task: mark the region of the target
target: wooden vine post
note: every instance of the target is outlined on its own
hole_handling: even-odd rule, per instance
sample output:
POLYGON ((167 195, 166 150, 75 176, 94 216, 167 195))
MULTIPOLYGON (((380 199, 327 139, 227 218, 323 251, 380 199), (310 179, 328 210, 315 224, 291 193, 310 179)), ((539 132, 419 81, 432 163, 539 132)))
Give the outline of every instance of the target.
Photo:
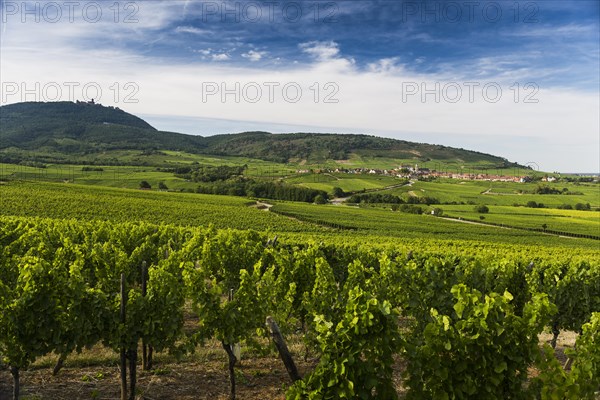
POLYGON ((20 382, 19 367, 13 366, 12 365, 10 369, 13 379, 13 400, 17 400, 19 399, 20 391, 20 382))
MULTIPOLYGON (((142 344, 142 369, 146 371, 152 369, 152 362, 153 350, 152 346, 148 346, 144 338, 142 344)), ((148 269, 146 261, 142 262, 141 273, 142 280, 141 284, 142 296, 146 298, 147 292, 148 269)))
MULTIPOLYGON (((127 352, 125 348, 120 348, 120 369, 121 391, 121 400, 127 400, 127 352)), ((125 281, 125 275, 124 273, 121 274, 120 293, 120 319, 121 323, 125 325, 126 321, 126 311, 127 295, 125 281)))
POLYGON ((230 400, 235 400, 236 396, 236 391, 235 372, 234 368, 236 363, 236 358, 230 345, 222 341, 222 347, 226 352, 228 356, 229 361, 228 366, 230 378, 230 397, 229 395, 230 400))
MULTIPOLYGON (((235 371, 234 369, 237 359, 233 351, 233 345, 226 343, 223 339, 222 346, 228 356, 228 366, 230 378, 230 397, 229 395, 230 400, 235 400, 236 396, 236 390, 235 371)), ((229 297, 229 301, 233 301, 234 290, 230 288, 229 297)))
POLYGON ((130 385, 129 400, 135 400, 136 392, 136 376, 137 354, 137 349, 131 349, 128 351, 129 361, 130 385))
POLYGON ((53 369, 52 375, 55 376, 59 373, 62 368, 64 364, 65 358, 67 356, 61 355, 60 355, 53 369))
POLYGON ((295 382, 301 379, 296 366, 286 344, 284 339, 276 322, 270 315, 266 319, 266 325, 272 337, 274 343, 278 351, 288 373, 292 381, 295 382))

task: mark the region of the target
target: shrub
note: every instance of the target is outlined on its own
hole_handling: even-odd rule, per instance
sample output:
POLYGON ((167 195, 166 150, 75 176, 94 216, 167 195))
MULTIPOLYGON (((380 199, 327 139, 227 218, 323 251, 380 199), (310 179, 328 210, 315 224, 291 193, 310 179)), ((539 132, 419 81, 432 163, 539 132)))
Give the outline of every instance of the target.
POLYGON ((344 197, 346 196, 346 193, 339 187, 334 187, 332 190, 332 192, 333 196, 337 198, 344 197))
POLYGON ((585 204, 581 203, 578 203, 575 205, 575 209, 578 210, 590 210, 591 208, 591 207, 589 203, 585 204))
POLYGON ((416 214, 423 214, 423 208, 414 205, 408 204, 404 204, 398 207, 401 212, 416 214))
POLYGON ((479 205, 474 208, 474 210, 477 212, 483 214, 483 213, 487 213, 489 212, 489 208, 485 205, 479 205))
POLYGON ((546 185, 541 185, 534 189, 533 193, 538 194, 560 194, 567 191, 568 191, 568 188, 564 188, 567 190, 565 191, 563 188, 563 191, 559 190, 560 189, 550 187, 546 185))
POLYGON ((545 205, 542 203, 538 203, 534 201, 528 201, 526 205, 527 207, 532 208, 545 208, 545 205))
POLYGON ((141 181, 139 186, 141 190, 142 189, 151 189, 151 186, 147 181, 143 180, 145 181, 141 181))
POLYGON ((314 201, 314 203, 319 204, 326 204, 327 202, 327 201, 323 196, 319 194, 320 195, 315 196, 314 201))
POLYGON ((569 204, 563 204, 556 207, 559 209, 571 210, 574 208, 569 204))

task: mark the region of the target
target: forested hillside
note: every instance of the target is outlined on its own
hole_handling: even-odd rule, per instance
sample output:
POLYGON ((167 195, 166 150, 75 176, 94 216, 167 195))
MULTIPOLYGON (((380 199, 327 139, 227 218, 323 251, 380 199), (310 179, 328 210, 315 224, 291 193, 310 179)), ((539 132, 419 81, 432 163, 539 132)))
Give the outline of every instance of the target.
MULTIPOLYGON (((266 132, 248 132, 206 137, 159 131, 143 120, 118 108, 83 102, 56 102, 52 103, 28 102, 0 107, 0 159, 10 162, 35 159, 44 162, 69 162, 78 156, 122 150, 158 151, 163 150, 185 151, 190 153, 226 156, 239 156, 278 162, 300 162, 317 163, 332 160, 346 160, 353 157, 377 157, 425 162, 434 159, 440 161, 457 161, 465 163, 479 163, 496 167, 505 167, 513 165, 503 158, 478 152, 438 145, 418 143, 366 135, 298 133, 284 134, 273 134, 266 132)), ((198 126, 198 132, 202 132, 202 126, 198 126)))

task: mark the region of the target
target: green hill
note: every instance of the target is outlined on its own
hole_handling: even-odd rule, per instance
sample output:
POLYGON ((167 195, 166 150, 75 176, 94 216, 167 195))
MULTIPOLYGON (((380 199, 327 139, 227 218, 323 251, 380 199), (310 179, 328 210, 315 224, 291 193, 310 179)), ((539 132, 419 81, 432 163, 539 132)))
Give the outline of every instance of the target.
POLYGON ((474 163, 491 164, 499 166, 509 164, 506 159, 478 152, 438 145, 410 142, 402 140, 355 134, 320 134, 310 133, 272 134, 265 132, 248 132, 235 135, 219 135, 207 138, 211 154, 226 155, 238 155, 281 162, 287 162, 291 160, 306 160, 310 163, 326 160, 346 160, 354 154, 365 157, 382 157, 398 159, 411 159, 425 161, 432 159, 440 161, 454 161, 459 160, 466 163, 474 163))
POLYGON ((56 102, 52 103, 29 102, 0 106, 0 161, 15 162, 34 159, 43 162, 58 162, 81 161, 81 157, 92 158, 94 154, 116 152, 125 150, 150 151, 173 150, 196 154, 227 156, 239 156, 275 162, 305 162, 309 164, 333 160, 345 160, 354 157, 425 161, 457 162, 500 167, 513 165, 503 158, 478 152, 437 145, 425 144, 365 135, 300 133, 286 134, 273 134, 265 132, 252 132, 206 137, 159 131, 143 120, 118 108, 80 102, 56 102))
POLYGON ((9 148, 45 153, 63 153, 72 155, 128 149, 144 150, 158 148, 171 148, 191 146, 196 148, 200 138, 168 132, 160 132, 143 120, 120 109, 82 102, 75 103, 69 102, 27 102, 0 107, 0 149, 7 153, 9 148))

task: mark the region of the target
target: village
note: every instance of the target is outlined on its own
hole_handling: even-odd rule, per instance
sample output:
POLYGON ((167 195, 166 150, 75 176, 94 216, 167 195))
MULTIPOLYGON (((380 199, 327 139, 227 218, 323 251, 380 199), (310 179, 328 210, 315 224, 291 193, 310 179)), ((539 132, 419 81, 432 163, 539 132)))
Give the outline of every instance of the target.
MULTIPOLYGON (((528 175, 503 175, 477 171, 473 168, 465 168, 462 171, 458 169, 454 171, 448 170, 438 170, 422 167, 417 164, 413 165, 402 165, 396 168, 392 169, 356 168, 331 168, 309 169, 302 169, 295 171, 299 174, 307 174, 312 173, 316 174, 329 173, 362 174, 389 176, 413 180, 426 179, 443 178, 465 180, 473 180, 503 182, 517 182, 524 183, 533 181, 535 179, 528 175)), ((540 180, 544 182, 552 182, 556 181, 556 177, 544 175, 540 180)))

